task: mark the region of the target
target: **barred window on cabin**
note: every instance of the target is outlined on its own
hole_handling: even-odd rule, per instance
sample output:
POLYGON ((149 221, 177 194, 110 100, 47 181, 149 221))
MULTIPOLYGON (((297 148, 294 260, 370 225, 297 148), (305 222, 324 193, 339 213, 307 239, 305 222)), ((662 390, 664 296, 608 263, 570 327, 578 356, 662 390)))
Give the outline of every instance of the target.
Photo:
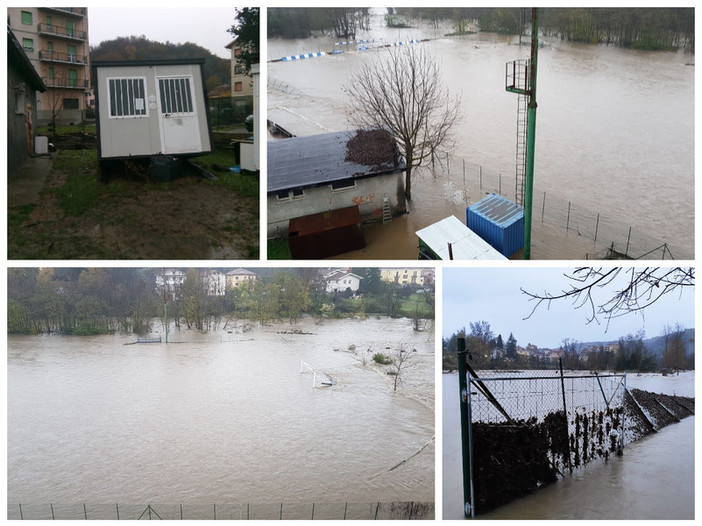
POLYGON ((174 77, 172 78, 163 78, 159 79, 159 88, 162 114, 185 114, 194 112, 190 81, 190 77, 174 77))
POLYGON ((108 80, 110 107, 110 117, 120 118, 147 116, 145 85, 145 78, 110 78, 108 80))

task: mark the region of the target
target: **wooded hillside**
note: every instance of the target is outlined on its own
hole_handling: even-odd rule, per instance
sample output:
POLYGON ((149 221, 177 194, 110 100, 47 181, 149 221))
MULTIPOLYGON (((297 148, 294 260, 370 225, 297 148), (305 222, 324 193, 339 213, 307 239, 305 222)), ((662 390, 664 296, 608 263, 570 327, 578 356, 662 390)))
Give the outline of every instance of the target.
POLYGON ((91 61, 127 60, 148 60, 205 58, 204 68, 206 82, 208 89, 224 84, 229 84, 231 67, 229 60, 221 58, 213 54, 208 50, 196 44, 188 42, 181 44, 177 44, 169 42, 163 43, 149 40, 144 36, 130 36, 102 42, 97 46, 91 48, 91 61))

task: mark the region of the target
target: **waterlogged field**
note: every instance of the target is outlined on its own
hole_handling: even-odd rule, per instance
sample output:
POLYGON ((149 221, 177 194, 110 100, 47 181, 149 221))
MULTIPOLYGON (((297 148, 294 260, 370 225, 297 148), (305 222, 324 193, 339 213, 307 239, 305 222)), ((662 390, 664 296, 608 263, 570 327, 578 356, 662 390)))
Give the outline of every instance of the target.
POLYGON ((215 503, 322 503, 424 501, 434 502, 434 331, 414 332, 409 319, 372 319, 314 322, 310 318, 295 325, 251 326, 204 334, 189 331, 171 332, 168 343, 124 345, 136 341, 134 336, 114 335, 93 337, 29 336, 8 337, 8 498, 11 517, 20 505, 80 503, 160 503, 200 505, 215 503), (371 358, 377 352, 389 354, 400 347, 412 355, 394 393, 393 378, 371 358), (301 365, 303 361, 334 379, 334 387, 312 387, 313 375, 301 365))
MULTIPOLYGON (((692 519, 694 515, 694 417, 688 417, 638 441, 626 443, 623 456, 611 456, 608 461, 596 462, 526 497, 517 500, 479 518, 492 519, 692 519)), ((458 374, 443 374, 443 519, 463 519, 463 496, 458 374)), ((678 375, 642 374, 627 374, 626 387, 671 395, 694 397, 694 372, 688 371, 678 375)), ((544 371, 521 371, 513 376, 542 376, 544 371)))

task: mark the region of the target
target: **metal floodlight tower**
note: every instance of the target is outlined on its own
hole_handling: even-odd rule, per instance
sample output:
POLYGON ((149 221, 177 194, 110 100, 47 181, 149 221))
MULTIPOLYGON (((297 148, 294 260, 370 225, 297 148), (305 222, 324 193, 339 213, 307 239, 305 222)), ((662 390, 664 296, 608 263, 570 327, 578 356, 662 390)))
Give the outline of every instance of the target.
POLYGON ((517 161, 516 202, 524 207, 524 244, 523 259, 530 259, 533 192, 533 181, 535 138, 535 128, 537 104, 536 99, 538 44, 538 8, 532 8, 531 55, 529 60, 520 60, 507 63, 506 68, 506 91, 520 95, 520 104, 518 108, 517 161), (527 100, 525 116, 522 101, 527 100))

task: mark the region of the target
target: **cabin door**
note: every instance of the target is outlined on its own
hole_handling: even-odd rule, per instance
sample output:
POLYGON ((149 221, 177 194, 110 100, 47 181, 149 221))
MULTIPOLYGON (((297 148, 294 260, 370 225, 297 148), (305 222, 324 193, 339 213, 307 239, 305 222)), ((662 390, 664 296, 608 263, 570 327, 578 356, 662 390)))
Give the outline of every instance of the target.
POLYGON ((160 131, 161 130, 162 153, 167 154, 192 153, 202 151, 199 122, 193 91, 193 76, 169 76, 167 77, 157 77, 158 90, 160 131))

